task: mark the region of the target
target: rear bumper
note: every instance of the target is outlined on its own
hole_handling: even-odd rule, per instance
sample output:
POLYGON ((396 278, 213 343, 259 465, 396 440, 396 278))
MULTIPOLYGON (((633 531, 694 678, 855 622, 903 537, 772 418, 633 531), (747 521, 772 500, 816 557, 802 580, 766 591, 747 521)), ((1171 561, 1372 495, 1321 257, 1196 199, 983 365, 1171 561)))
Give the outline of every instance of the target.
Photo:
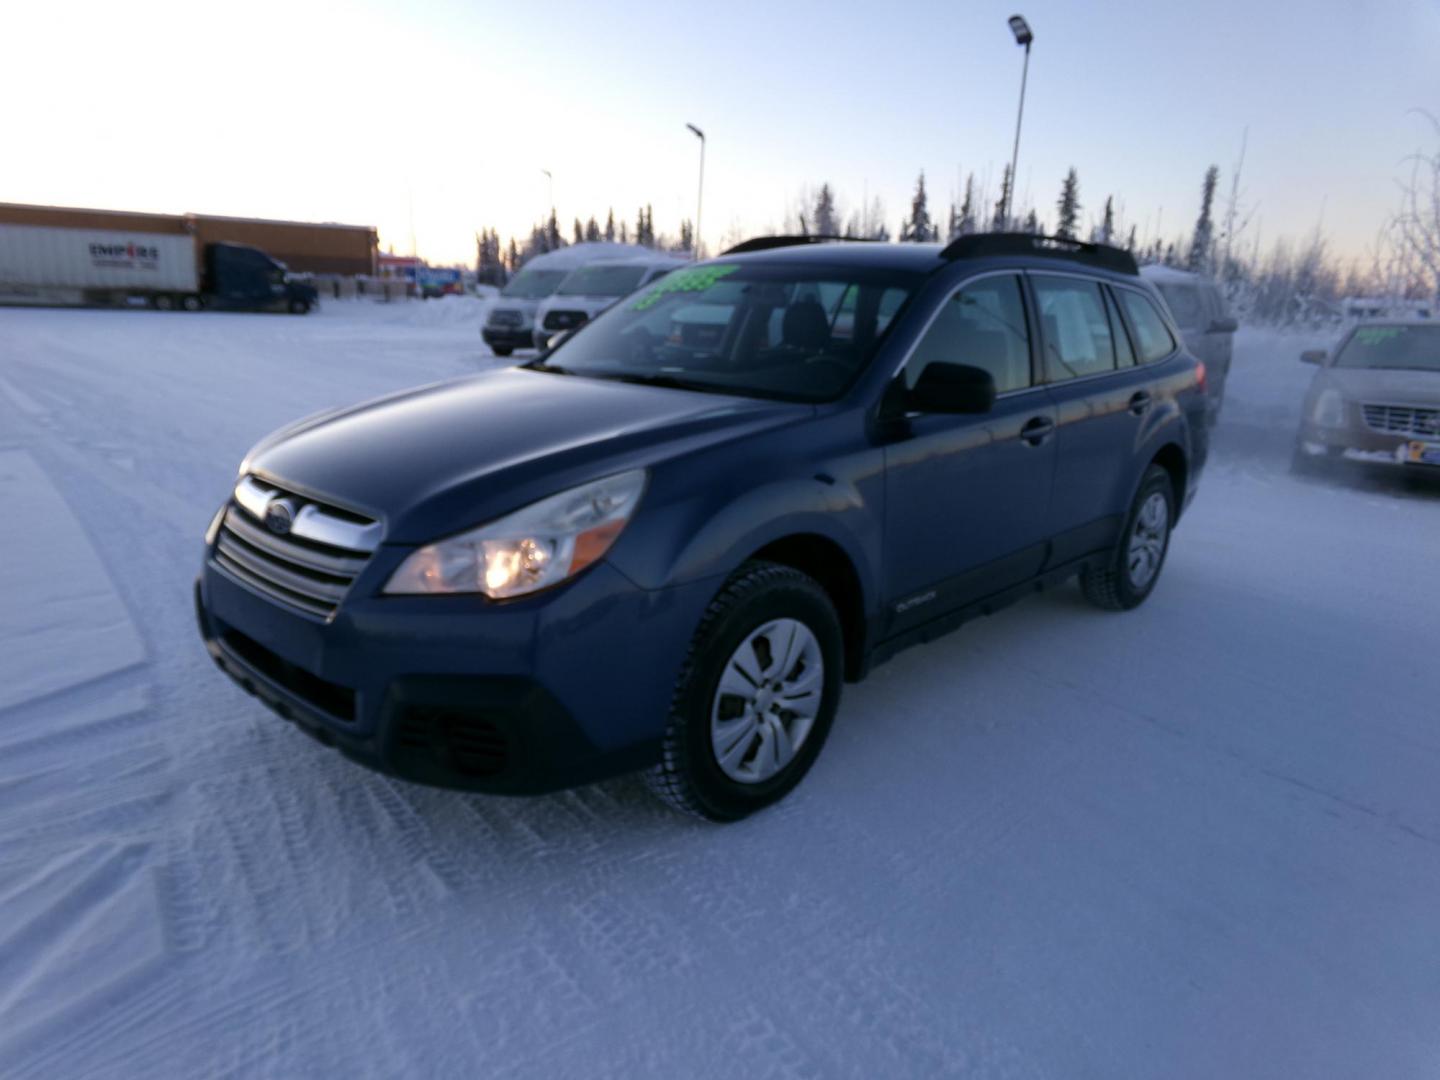
POLYGON ((237 684, 320 742, 377 771, 436 787, 526 795, 562 789, 646 767, 656 760, 683 654, 713 586, 643 591, 603 563, 567 586, 519 603, 493 604, 477 597, 353 597, 328 621, 290 610, 252 591, 208 559, 194 590, 200 634, 213 661, 237 684))

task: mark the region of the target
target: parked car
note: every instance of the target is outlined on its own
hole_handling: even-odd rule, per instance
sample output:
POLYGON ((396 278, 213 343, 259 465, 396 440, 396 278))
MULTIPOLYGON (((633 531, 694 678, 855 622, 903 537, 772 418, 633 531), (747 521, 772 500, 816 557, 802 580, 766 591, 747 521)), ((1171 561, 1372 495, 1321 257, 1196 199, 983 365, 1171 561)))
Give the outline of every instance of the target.
POLYGON ((575 244, 531 258, 501 291, 500 301, 491 305, 481 331, 482 338, 496 356, 507 357, 517 349, 528 349, 534 346, 536 309, 541 301, 552 294, 573 270, 597 259, 650 256, 654 253, 642 246, 601 241, 575 244))
POLYGON ((560 333, 577 329, 624 296, 678 268, 689 264, 689 260, 650 252, 647 256, 622 259, 599 259, 572 270, 552 294, 538 305, 535 318, 534 344, 537 349, 544 349, 551 338, 560 333))
POLYGON ((1163 266, 1145 266, 1141 272, 1143 277, 1157 287, 1165 301, 1183 338, 1187 350, 1206 364, 1211 423, 1217 421, 1221 411, 1233 353, 1233 337, 1238 328, 1237 320, 1231 315, 1220 290, 1212 280, 1197 274, 1163 266))
POLYGON ((1301 360, 1319 365, 1306 396, 1294 456, 1297 471, 1314 471, 1341 460, 1412 471, 1417 475, 1440 475, 1440 324, 1430 320, 1368 321, 1349 330, 1333 353, 1320 350, 1303 352, 1301 360))
POLYGON ((1024 236, 968 236, 949 244, 809 243, 805 237, 748 241, 710 262, 675 271, 611 308, 533 362, 321 415, 277 432, 252 449, 210 527, 196 598, 202 635, 219 667, 285 718, 367 766, 413 781, 484 792, 543 792, 641 768, 671 805, 718 821, 739 818, 784 796, 820 754, 847 682, 900 650, 1078 575, 1085 596, 1101 609, 1131 609, 1150 596, 1207 458, 1205 367, 1186 351, 1159 298, 1123 250, 1024 236))

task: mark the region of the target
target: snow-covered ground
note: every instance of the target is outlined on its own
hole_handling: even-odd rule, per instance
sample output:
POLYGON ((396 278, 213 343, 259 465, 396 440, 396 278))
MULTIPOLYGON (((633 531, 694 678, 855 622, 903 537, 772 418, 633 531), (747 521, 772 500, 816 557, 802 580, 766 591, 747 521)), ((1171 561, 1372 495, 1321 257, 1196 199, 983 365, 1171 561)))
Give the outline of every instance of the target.
POLYGON ((731 828, 702 825, 664 811, 632 779, 534 801, 471 797, 408 786, 362 771, 279 721, 214 671, 195 634, 189 594, 205 526, 253 440, 300 414, 494 364, 479 341, 477 304, 331 305, 310 318, 0 309, 0 1076, 826 1077, 1435 1077, 1440 1067, 1440 496, 1385 483, 1296 481, 1286 470, 1306 370, 1302 338, 1243 332, 1213 462, 1153 598, 1131 615, 1097 614, 1067 587, 896 658, 848 693, 829 746, 806 783, 780 807, 731 828))

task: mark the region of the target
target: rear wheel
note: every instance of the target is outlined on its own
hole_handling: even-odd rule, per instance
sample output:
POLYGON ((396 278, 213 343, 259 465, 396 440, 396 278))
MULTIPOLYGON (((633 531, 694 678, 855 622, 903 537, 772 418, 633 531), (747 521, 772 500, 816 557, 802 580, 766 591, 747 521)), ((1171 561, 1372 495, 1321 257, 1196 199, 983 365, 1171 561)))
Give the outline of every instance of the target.
POLYGON ((154 297, 152 302, 155 309, 161 311, 169 311, 174 309, 174 299, 167 294, 159 294, 154 297))
POLYGON ((791 568, 765 561, 744 565, 721 590, 703 616, 677 684, 661 760, 646 777, 653 791, 674 808, 716 821, 734 821, 782 798, 802 780, 822 749, 838 705, 842 684, 843 644, 839 621, 827 594, 813 579, 791 568))
POLYGON ((1105 610, 1131 610, 1146 599, 1156 584, 1167 553, 1171 527, 1175 516, 1174 486, 1169 472, 1159 465, 1151 465, 1145 475, 1127 516, 1125 529, 1106 566, 1084 570, 1081 576, 1082 591, 1089 602, 1105 610))
POLYGON ((192 312, 199 311, 202 307, 202 299, 197 295, 189 294, 182 297, 180 303, 182 309, 188 312, 192 312))

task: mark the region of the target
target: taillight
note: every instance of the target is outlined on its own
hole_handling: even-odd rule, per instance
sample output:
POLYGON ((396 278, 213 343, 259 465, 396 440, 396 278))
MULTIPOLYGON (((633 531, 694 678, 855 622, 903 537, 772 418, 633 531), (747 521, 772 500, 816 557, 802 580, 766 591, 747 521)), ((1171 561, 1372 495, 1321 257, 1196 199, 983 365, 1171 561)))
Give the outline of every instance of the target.
POLYGON ((1197 361, 1196 370, 1196 374, 1197 386, 1202 390, 1206 389, 1206 381, 1207 375, 1206 366, 1203 361, 1197 361))

